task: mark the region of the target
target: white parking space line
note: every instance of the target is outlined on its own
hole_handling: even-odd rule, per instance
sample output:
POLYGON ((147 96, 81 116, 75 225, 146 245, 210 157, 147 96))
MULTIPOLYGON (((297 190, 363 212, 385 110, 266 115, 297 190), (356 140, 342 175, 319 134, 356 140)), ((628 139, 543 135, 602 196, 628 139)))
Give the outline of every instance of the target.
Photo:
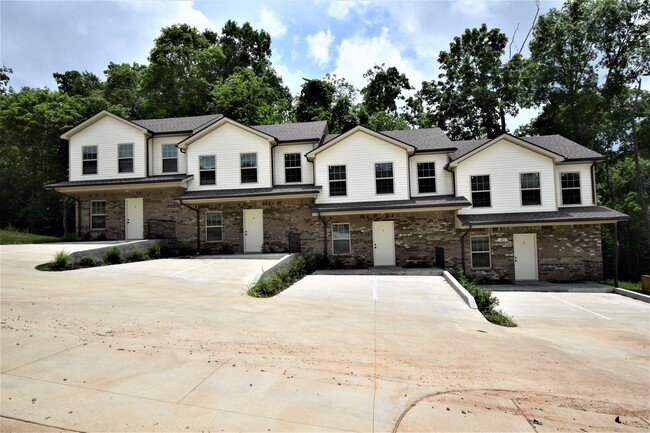
POLYGON ((210 263, 200 265, 183 270, 172 273, 167 276, 175 276, 186 272, 204 267, 205 267, 215 264, 211 262, 208 262, 210 263))
POLYGON ((577 305, 557 297, 549 294, 546 295, 574 307, 585 311, 590 313, 607 320, 612 320, 612 319, 600 314, 590 310, 577 305))
POLYGON ((377 278, 374 278, 373 291, 373 300, 376 302, 378 298, 377 293, 377 278))

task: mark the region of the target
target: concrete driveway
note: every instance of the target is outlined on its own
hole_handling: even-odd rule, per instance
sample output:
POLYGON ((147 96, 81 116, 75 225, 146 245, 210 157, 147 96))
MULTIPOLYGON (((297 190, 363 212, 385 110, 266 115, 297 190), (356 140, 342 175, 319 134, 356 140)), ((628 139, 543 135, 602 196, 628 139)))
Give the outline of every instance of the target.
POLYGON ((591 329, 594 319, 568 323, 562 328, 536 326, 539 319, 522 320, 521 328, 507 329, 488 324, 478 312, 468 309, 441 277, 409 276, 310 276, 273 299, 253 299, 242 294, 247 283, 272 263, 258 259, 225 261, 164 260, 58 273, 41 273, 33 267, 48 260, 61 245, 1 246, 1 369, 0 426, 1 431, 69 430, 80 431, 562 431, 646 431, 650 424, 648 332, 644 331, 647 316, 632 327, 591 329), (553 341, 553 332, 564 333, 559 344, 553 341))

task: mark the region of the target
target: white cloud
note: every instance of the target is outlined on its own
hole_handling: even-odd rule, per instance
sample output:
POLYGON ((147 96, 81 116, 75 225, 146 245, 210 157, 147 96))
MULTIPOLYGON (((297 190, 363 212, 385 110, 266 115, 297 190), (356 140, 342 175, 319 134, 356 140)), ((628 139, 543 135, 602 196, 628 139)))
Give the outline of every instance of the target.
POLYGON ((390 38, 388 28, 383 28, 379 36, 367 38, 358 35, 344 41, 339 45, 336 63, 336 68, 333 73, 345 79, 359 89, 367 84, 363 74, 374 66, 383 64, 387 67, 393 66, 406 75, 412 85, 418 86, 424 78, 422 71, 417 70, 410 59, 403 57, 399 49, 390 38))
POLYGON ((488 6, 486 0, 456 0, 452 5, 452 11, 463 15, 472 16, 470 17, 483 16, 488 15, 488 6))
POLYGON ((333 17, 339 20, 343 20, 348 17, 349 12, 354 6, 354 2, 349 0, 345 1, 339 1, 335 0, 330 2, 328 9, 328 14, 333 17))
POLYGON ((275 13, 265 7, 261 10, 260 15, 260 25, 264 30, 268 31, 271 36, 279 38, 286 34, 287 30, 286 26, 275 13))
POLYGON ((321 31, 315 34, 306 36, 306 39, 309 51, 309 56, 315 60, 320 66, 324 66, 330 61, 330 48, 334 40, 334 36, 328 28, 327 31, 321 31))
POLYGON ((282 78, 284 83, 289 89, 292 94, 295 95, 299 93, 304 82, 305 73, 299 69, 290 69, 283 65, 275 62, 273 66, 276 71, 282 78))
POLYGON ((202 31, 209 28, 214 30, 215 25, 204 13, 196 9, 193 1, 171 2, 166 2, 165 7, 161 7, 160 3, 144 1, 127 1, 119 3, 126 9, 129 9, 135 12, 144 14, 150 20, 147 25, 153 32, 158 33, 162 27, 183 23, 193 26, 202 31))

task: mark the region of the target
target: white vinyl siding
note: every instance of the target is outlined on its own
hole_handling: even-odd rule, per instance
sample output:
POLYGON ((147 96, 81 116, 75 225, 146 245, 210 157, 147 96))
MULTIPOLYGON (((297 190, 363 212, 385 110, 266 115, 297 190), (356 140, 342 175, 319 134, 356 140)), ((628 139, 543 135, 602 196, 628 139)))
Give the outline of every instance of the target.
MULTIPOLYGON (((287 184, 285 180, 285 173, 284 154, 300 153, 301 157, 301 175, 302 181, 298 184, 313 184, 313 164, 303 156, 314 148, 314 144, 292 144, 290 145, 280 145, 273 148, 274 162, 274 179, 275 185, 283 185, 287 184)), ((288 184, 296 184, 295 182, 288 184)))
POLYGON ((185 135, 166 135, 161 137, 155 136, 153 140, 150 140, 154 143, 150 147, 150 158, 153 166, 152 175, 166 175, 178 173, 187 173, 187 155, 177 150, 177 172, 163 172, 163 160, 162 149, 164 144, 176 144, 188 137, 185 135))
POLYGON ((411 194, 413 197, 420 196, 445 195, 453 195, 453 178, 451 173, 444 169, 448 162, 448 154, 417 154, 409 159, 410 167, 411 194), (433 162, 435 165, 435 171, 436 193, 419 193, 418 180, 417 163, 433 162))
POLYGON ((459 163, 456 169, 457 195, 462 196, 471 201, 471 176, 489 175, 490 181, 490 191, 491 207, 466 208, 459 211, 460 214, 472 214, 543 211, 557 211, 555 196, 555 181, 554 177, 555 169, 553 159, 503 139, 459 163), (521 192, 520 173, 539 173, 541 193, 541 205, 535 206, 521 206, 521 192))
POLYGON ((101 119, 72 136, 69 141, 69 180, 74 181, 100 179, 113 179, 142 177, 146 175, 145 153, 146 135, 134 127, 107 116, 101 119), (118 173, 118 144, 133 143, 133 172, 118 173), (82 174, 82 150, 83 146, 97 146, 97 174, 82 174))
POLYGON ((226 123, 189 145, 187 151, 188 174, 194 175, 193 179, 189 181, 189 190, 228 189, 262 188, 271 186, 271 180, 270 143, 265 139, 236 126, 226 123), (199 185, 199 155, 216 155, 216 185, 199 185), (241 183, 241 175, 240 171, 241 163, 240 157, 241 153, 257 153, 257 183, 241 183))
POLYGON ((317 199, 317 203, 382 201, 387 200, 405 200, 409 198, 408 189, 408 156, 406 150, 388 142, 360 131, 337 143, 317 154, 315 159, 316 173, 316 185, 322 186, 322 190, 317 199), (376 194, 375 169, 375 163, 391 162, 393 166, 394 194, 376 194), (330 196, 329 189, 329 166, 342 166, 346 166, 347 192, 345 196, 330 196))
POLYGON ((556 181, 555 185, 556 189, 557 203, 557 207, 570 206, 589 206, 593 205, 591 168, 591 164, 587 163, 588 164, 562 164, 556 166, 556 181), (580 191, 581 203, 573 205, 564 205, 562 201, 561 180, 561 173, 579 173, 580 181, 580 191))

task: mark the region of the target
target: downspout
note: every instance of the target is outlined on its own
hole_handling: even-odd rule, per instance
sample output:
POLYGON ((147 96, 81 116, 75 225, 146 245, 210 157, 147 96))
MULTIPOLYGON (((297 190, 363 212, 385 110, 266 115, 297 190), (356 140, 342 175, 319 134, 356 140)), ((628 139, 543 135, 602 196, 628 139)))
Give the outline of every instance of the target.
POLYGON ((472 225, 469 225, 469 227, 464 233, 461 237, 461 261, 463 274, 467 275, 466 274, 465 255, 465 237, 469 234, 472 229, 472 225))
POLYGON ((594 161, 591 166, 591 171, 590 169, 591 174, 592 196, 592 204, 597 205, 596 187, 595 178, 595 168, 596 162, 594 161))
MULTIPOLYGON (((151 134, 151 136, 147 138, 146 143, 145 149, 146 157, 146 164, 145 166, 146 170, 145 177, 149 177, 150 171, 150 165, 151 163, 149 155, 149 146, 150 140, 154 139, 153 138, 153 134, 151 134)), ((153 148, 152 150, 152 155, 153 153, 153 148)))
POLYGON ((200 212, 199 208, 195 208, 190 206, 186 204, 181 200, 178 200, 178 203, 196 212, 196 219, 197 221, 196 226, 197 234, 196 232, 197 238, 196 244, 197 254, 201 253, 200 252, 200 212))
POLYGON ((408 155, 407 153, 407 176, 408 194, 408 198, 411 199, 412 197, 411 180, 411 172, 410 159, 416 154, 412 155, 408 155))
POLYGON ((274 162, 274 148, 278 146, 277 142, 275 145, 271 145, 271 187, 273 188, 275 185, 275 181, 274 162))
POLYGON ((326 257, 328 256, 327 249, 328 242, 327 239, 327 224, 323 217, 322 217, 321 213, 318 213, 318 216, 323 225, 323 233, 324 237, 323 242, 323 256, 326 257))

